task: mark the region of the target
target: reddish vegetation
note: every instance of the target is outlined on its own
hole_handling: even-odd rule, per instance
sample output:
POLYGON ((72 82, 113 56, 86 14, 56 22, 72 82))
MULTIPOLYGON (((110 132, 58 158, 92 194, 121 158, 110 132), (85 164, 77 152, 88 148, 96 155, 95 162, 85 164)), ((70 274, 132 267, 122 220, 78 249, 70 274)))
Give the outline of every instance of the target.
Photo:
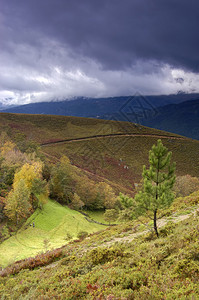
POLYGON ((108 176, 109 170, 111 171, 112 169, 112 174, 111 174, 115 180, 119 180, 122 178, 125 182, 127 181, 129 182, 131 187, 134 186, 135 175, 129 167, 123 162, 121 162, 112 157, 107 157, 109 156, 105 157, 106 163, 108 166, 112 166, 104 171, 107 173, 108 176))
POLYGON ((23 129, 23 126, 20 125, 15 123, 10 123, 9 126, 13 129, 21 129, 19 130, 23 129))
POLYGON ((108 180, 110 185, 112 186, 116 193, 122 192, 128 194, 133 195, 135 187, 134 183, 140 181, 140 178, 133 172, 131 168, 127 168, 125 162, 122 162, 115 158, 114 157, 106 156, 100 159, 102 157, 95 157, 91 158, 87 156, 83 155, 79 156, 75 155, 70 155, 70 159, 75 162, 76 166, 86 172, 86 174, 88 177, 96 182, 108 180), (111 178, 111 182, 107 179, 111 178))
POLYGON ((62 250, 64 246, 63 247, 50 251, 49 251, 45 253, 39 254, 35 257, 31 257, 24 260, 21 260, 16 262, 10 266, 9 266, 0 272, 0 276, 4 277, 11 274, 16 274, 20 272, 20 270, 25 269, 33 269, 37 267, 45 266, 54 261, 58 258, 62 256, 62 250))

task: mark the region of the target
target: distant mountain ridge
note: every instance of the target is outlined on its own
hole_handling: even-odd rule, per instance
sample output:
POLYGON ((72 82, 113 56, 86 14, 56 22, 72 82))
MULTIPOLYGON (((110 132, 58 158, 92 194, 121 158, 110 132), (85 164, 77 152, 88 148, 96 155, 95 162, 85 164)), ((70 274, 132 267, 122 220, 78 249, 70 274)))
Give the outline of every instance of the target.
POLYGON ((158 107, 166 105, 175 103, 175 104, 183 102, 189 100, 199 99, 199 94, 184 94, 170 95, 148 96, 143 96, 138 94, 134 96, 111 97, 103 98, 90 98, 80 97, 73 99, 75 100, 68 99, 61 101, 57 101, 43 102, 33 103, 12 107, 4 108, 0 108, 2 112, 20 113, 39 114, 67 115, 75 116, 88 117, 95 117, 99 115, 112 114, 118 112, 125 104, 130 98, 132 103, 139 101, 146 101, 153 107, 158 107))
POLYGON ((151 127, 158 129, 164 130, 170 132, 175 132, 175 133, 199 140, 199 98, 196 100, 188 101, 177 104, 173 104, 167 105, 158 109, 158 114, 150 117, 145 120, 143 120, 142 124, 151 127))
POLYGON ((127 96, 103 98, 88 98, 80 97, 73 100, 57 101, 34 103, 13 107, 6 109, 1 109, 1 112, 35 114, 41 114, 58 115, 82 117, 88 117, 121 121, 127 121, 141 124, 147 126, 179 134, 195 139, 199 139, 199 94, 178 94, 176 95, 144 96, 140 95, 133 96, 131 97, 127 96))

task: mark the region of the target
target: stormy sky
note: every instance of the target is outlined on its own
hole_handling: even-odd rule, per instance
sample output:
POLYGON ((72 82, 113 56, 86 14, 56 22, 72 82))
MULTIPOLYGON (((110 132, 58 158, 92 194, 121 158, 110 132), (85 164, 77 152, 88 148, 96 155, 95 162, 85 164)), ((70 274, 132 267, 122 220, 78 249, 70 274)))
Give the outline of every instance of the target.
POLYGON ((140 94, 171 94, 179 91, 188 92, 199 92, 199 0, 76 0, 0 0, 0 101, 6 104, 21 104, 40 101, 59 100, 78 96, 93 97, 99 97, 140 94))

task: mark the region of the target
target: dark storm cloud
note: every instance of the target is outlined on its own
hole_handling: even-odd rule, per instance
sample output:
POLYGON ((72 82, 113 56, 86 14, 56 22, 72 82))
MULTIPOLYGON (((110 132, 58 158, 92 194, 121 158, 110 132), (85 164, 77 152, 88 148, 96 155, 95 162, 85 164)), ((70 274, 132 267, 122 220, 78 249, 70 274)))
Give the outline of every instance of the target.
POLYGON ((199 23, 198 13, 199 9, 199 0, 79 0, 0 0, 0 102, 23 103, 59 99, 64 99, 75 96, 87 96, 95 97, 125 95, 131 95, 139 91, 144 94, 164 94, 175 93, 179 91, 192 92, 199 92, 199 57, 198 53, 199 45, 198 33, 199 23))
POLYGON ((75 52, 98 61, 106 69, 120 70, 132 66, 139 59, 144 60, 153 60, 163 63, 167 63, 175 67, 185 68, 195 72, 199 72, 199 57, 198 53, 199 45, 198 33, 199 23, 199 2, 192 0, 111 0, 31 0, 1 0, 1 12, 3 16, 4 31, 2 47, 9 48, 9 39, 17 43, 25 42, 39 48, 40 40, 44 37, 57 40, 75 52))

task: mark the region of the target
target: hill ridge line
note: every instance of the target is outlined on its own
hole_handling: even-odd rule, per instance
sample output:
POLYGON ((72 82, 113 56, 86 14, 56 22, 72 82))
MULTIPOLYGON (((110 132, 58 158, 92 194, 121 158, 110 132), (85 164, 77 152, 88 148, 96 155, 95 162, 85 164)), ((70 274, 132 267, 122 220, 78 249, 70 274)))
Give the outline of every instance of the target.
POLYGON ((183 137, 163 135, 147 134, 127 134, 119 133, 117 134, 100 135, 96 135, 92 136, 75 138, 59 140, 55 141, 45 142, 40 144, 40 146, 43 146, 57 144, 61 143, 74 142, 83 140, 87 140, 99 138, 114 137, 123 137, 127 136, 140 137, 152 137, 163 138, 179 140, 185 140, 190 138, 183 137))

